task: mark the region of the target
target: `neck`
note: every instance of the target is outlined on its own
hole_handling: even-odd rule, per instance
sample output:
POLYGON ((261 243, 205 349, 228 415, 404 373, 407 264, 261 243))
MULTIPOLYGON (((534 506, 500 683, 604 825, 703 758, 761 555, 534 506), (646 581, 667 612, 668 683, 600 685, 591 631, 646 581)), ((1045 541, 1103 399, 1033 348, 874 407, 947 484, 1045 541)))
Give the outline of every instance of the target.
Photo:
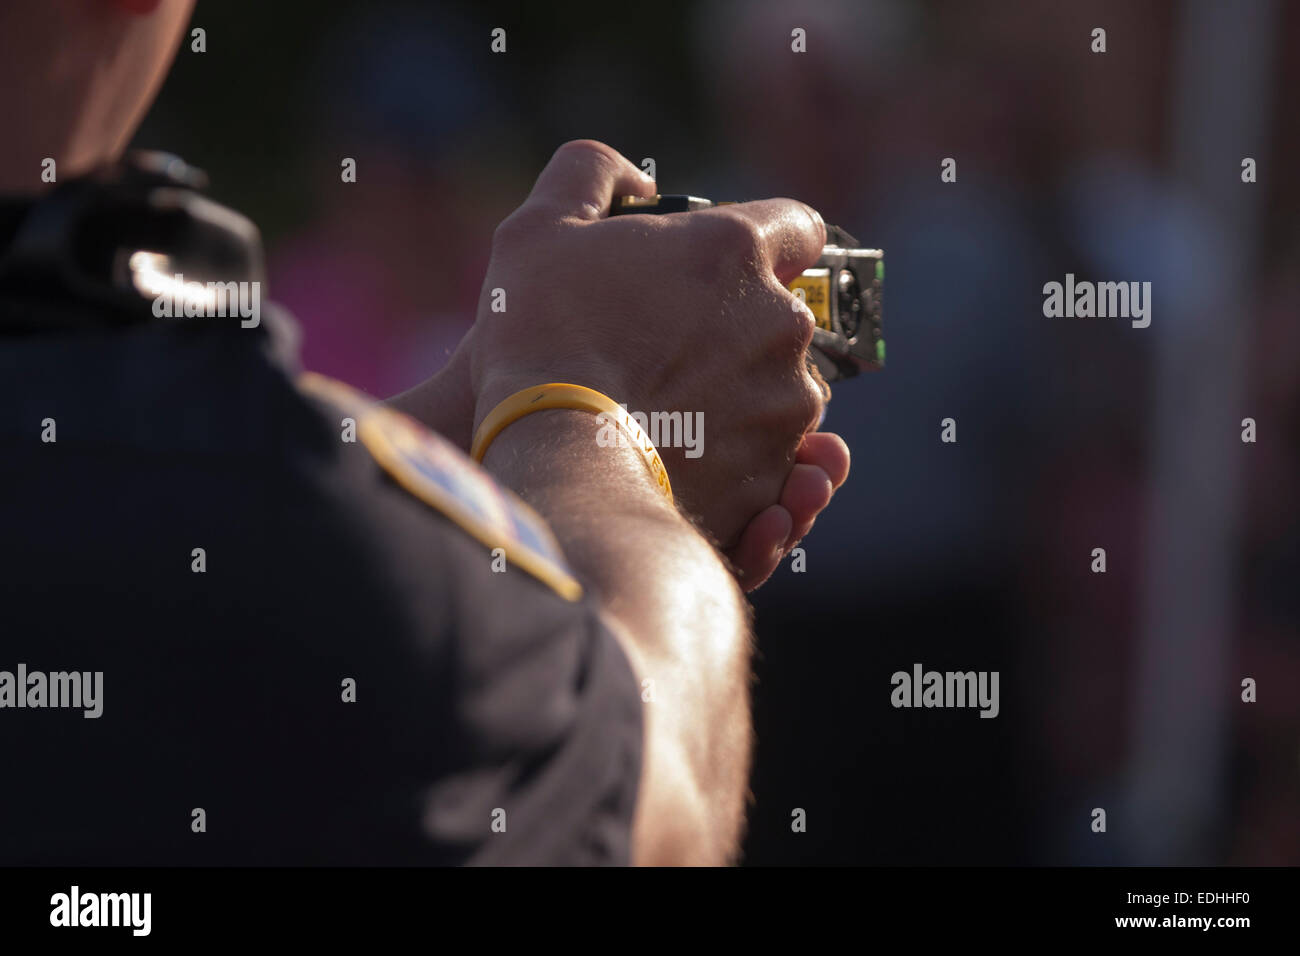
MULTIPOLYGON (((0 157, 0 197, 7 199, 37 198, 50 191, 60 183, 79 177, 113 160, 121 150, 95 150, 79 149, 76 144, 42 144, 38 141, 36 145, 11 145, 0 157)), ((24 142, 16 139, 14 143, 24 142)))

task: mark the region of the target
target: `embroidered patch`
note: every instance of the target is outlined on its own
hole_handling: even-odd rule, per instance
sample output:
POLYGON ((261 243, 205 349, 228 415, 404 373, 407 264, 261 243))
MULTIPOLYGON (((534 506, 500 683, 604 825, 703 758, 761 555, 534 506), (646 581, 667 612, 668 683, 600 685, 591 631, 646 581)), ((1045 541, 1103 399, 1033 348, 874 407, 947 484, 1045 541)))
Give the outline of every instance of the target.
POLYGON ((298 378, 298 387, 343 408, 356 422, 356 435, 384 470, 406 491, 436 509, 489 549, 502 548, 508 565, 515 565, 542 581, 568 601, 578 601, 583 591, 544 520, 515 495, 503 488, 456 446, 406 415, 388 408, 343 383, 309 371, 298 378))

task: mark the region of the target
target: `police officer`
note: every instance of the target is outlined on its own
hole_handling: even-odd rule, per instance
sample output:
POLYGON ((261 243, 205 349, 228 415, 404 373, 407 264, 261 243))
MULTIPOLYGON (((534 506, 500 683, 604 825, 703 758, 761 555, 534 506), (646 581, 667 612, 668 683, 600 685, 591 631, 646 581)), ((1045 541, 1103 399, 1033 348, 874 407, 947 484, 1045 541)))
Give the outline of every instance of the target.
POLYGON ((0 155, 0 603, 6 620, 0 634, 0 864, 719 863, 736 857, 749 759, 747 588, 757 587, 802 535, 848 473, 848 451, 836 436, 814 432, 825 398, 803 362, 813 319, 783 284, 818 258, 823 223, 801 203, 777 199, 671 216, 606 218, 614 195, 654 195, 654 184, 612 148, 584 140, 560 148, 521 207, 498 228, 475 325, 444 370, 385 404, 296 367, 292 319, 264 300, 257 231, 245 218, 205 198, 199 173, 173 157, 121 153, 159 84, 189 17, 186 0, 57 0, 0 11, 1 127, 12 147, 0 155), (706 446, 698 459, 655 446, 622 409, 703 413, 706 446))

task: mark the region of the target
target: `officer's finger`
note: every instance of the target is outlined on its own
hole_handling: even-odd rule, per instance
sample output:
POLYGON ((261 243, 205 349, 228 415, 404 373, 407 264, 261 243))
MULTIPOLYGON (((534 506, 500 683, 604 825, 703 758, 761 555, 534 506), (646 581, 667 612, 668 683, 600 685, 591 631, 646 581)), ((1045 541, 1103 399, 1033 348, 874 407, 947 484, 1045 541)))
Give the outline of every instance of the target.
POLYGON ((795 465, 785 483, 779 503, 790 513, 792 520, 791 530, 784 544, 785 551, 790 549, 810 531, 819 513, 829 504, 834 492, 831 477, 817 465, 800 463, 795 465))
POLYGON ((541 173, 525 205, 542 209, 557 217, 574 217, 585 220, 598 220, 608 213, 613 197, 617 195, 654 196, 655 183, 631 162, 609 146, 592 140, 574 140, 561 146, 541 173))
POLYGON ((851 458, 848 446, 839 435, 828 432, 809 432, 804 437, 795 457, 798 463, 817 465, 827 474, 831 481, 833 488, 838 489, 848 477, 851 458))
POLYGON ((784 546, 792 529, 792 518, 789 512, 780 505, 772 505, 753 518, 745 528, 738 543, 727 555, 737 570, 738 583, 744 591, 751 591, 763 583, 775 570, 783 555, 784 546))
POLYGON ((764 255, 771 269, 783 284, 787 284, 817 262, 825 243, 825 225, 820 215, 808 205, 791 199, 770 199, 716 207, 693 214, 739 215, 752 225, 759 252, 764 255))

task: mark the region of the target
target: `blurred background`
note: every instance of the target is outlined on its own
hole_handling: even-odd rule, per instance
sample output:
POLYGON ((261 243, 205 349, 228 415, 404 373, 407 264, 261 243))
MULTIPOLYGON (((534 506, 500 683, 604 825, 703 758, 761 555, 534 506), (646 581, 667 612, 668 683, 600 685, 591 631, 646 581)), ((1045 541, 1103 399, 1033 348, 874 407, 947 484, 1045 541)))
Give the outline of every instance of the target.
POLYGON ((1262 0, 1032 4, 978 0, 869 0, 523 4, 307 0, 251 5, 200 0, 193 23, 207 30, 207 53, 183 51, 135 145, 176 151, 211 174, 214 195, 260 222, 269 250, 270 292, 303 323, 305 365, 386 397, 438 369, 472 319, 494 226, 522 200, 553 150, 568 138, 600 138, 638 163, 653 157, 661 190, 720 198, 799 197, 886 255, 887 370, 838 386, 825 426, 847 437, 855 472, 805 542, 806 572, 784 566, 755 598, 759 644, 755 701, 758 743, 746 860, 749 864, 1300 864, 1300 186, 1295 91, 1300 85, 1300 5, 1262 0), (890 675, 917 662, 930 670, 999 670, 1002 711, 892 709, 890 675), (1043 317, 1043 284, 1078 279, 1152 282, 1152 323, 1043 317), (340 184, 341 158, 357 159, 358 182, 340 184), (940 419, 957 420, 957 443, 940 443, 940 419), (506 54, 489 52, 492 28, 507 30, 506 54), (1243 678, 1258 681, 1258 702, 1241 702, 1243 678), (806 30, 807 54, 791 53, 793 28, 806 30), (956 159, 957 182, 940 182, 940 162, 956 159), (1092 573, 1093 548, 1106 549, 1106 573, 1092 573), (1106 29, 1106 53, 1092 53, 1092 30, 1106 29), (1242 183, 1244 158, 1256 160, 1258 182, 1242 183), (1245 417, 1256 419, 1258 441, 1240 440, 1245 417), (1106 809, 1106 833, 1092 832, 1093 808, 1106 809), (807 832, 791 832, 793 809, 806 811, 807 832))

